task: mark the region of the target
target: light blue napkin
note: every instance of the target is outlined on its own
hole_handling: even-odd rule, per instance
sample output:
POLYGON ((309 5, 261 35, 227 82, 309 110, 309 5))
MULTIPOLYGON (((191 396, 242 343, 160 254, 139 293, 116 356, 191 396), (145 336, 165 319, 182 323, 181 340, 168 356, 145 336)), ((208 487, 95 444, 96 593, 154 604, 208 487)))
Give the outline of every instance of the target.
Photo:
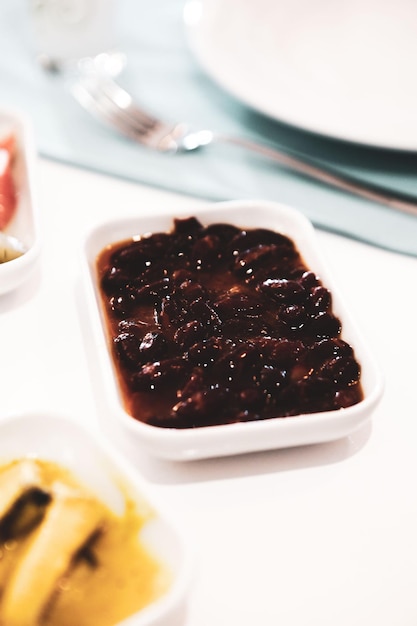
MULTIPOLYGON (((212 200, 257 198, 277 201, 299 208, 318 227, 402 253, 417 255, 417 217, 376 205, 303 178, 257 156, 233 147, 216 145, 201 151, 185 155, 158 154, 118 136, 89 117, 69 95, 60 76, 47 75, 36 65, 28 20, 26 0, 0 0, 0 106, 17 107, 32 117, 39 152, 46 157, 157 187, 212 200)), ((204 73, 188 48, 182 17, 184 0, 154 0, 150 2, 118 0, 119 20, 117 27, 121 50, 127 53, 128 63, 121 80, 146 107, 169 120, 184 120, 200 128, 204 127, 263 140, 330 164, 343 173, 417 196, 417 154, 367 148, 316 136, 266 118, 229 96, 204 73)))

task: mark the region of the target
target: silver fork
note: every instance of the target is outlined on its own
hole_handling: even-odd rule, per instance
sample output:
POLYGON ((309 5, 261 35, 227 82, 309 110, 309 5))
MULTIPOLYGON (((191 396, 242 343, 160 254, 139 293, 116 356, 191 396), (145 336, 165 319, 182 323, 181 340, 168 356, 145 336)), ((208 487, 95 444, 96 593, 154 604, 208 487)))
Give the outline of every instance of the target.
POLYGON ((320 166, 304 157, 300 158, 259 143, 247 139, 206 130, 192 130, 186 123, 168 123, 149 114, 134 101, 131 95, 110 76, 94 67, 84 70, 70 86, 72 94, 82 107, 96 118, 130 139, 156 151, 182 153, 200 149, 216 142, 225 142, 256 153, 302 175, 338 189, 406 213, 417 214, 417 200, 410 195, 400 193, 394 194, 380 186, 358 182, 352 177, 341 175, 330 168, 320 166))

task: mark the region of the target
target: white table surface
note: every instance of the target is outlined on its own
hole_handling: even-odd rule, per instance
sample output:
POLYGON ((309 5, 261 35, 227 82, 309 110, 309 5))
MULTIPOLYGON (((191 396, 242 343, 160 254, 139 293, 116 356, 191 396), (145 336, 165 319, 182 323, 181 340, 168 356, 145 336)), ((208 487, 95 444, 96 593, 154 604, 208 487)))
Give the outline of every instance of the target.
MULTIPOLYGON (((386 384, 384 396, 369 425, 345 439, 320 445, 189 463, 162 462, 125 448, 128 456, 156 494, 174 514, 188 536, 196 559, 195 581, 190 593, 186 626, 370 626, 415 626, 417 622, 417 414, 416 405, 417 371, 416 291, 417 259, 401 256, 320 231, 319 240, 346 302, 382 368, 386 384)), ((34 277, 17 291, 0 298, 0 414, 38 409, 66 415, 98 427, 99 405, 80 282, 80 244, 85 231, 105 217, 197 205, 201 202, 40 159, 37 164, 38 192, 42 223, 43 249, 40 266, 34 277)), ((117 446, 125 445, 116 432, 108 432, 117 446)))

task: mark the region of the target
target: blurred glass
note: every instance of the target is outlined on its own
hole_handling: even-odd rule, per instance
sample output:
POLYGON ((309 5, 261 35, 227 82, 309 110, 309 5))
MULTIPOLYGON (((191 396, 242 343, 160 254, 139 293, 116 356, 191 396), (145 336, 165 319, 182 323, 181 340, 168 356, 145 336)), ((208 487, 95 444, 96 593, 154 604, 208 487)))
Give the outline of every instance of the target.
POLYGON ((93 55, 116 48, 116 30, 115 23, 117 0, 29 0, 30 17, 37 53, 49 59, 50 63, 59 65, 60 63, 70 59, 93 55))

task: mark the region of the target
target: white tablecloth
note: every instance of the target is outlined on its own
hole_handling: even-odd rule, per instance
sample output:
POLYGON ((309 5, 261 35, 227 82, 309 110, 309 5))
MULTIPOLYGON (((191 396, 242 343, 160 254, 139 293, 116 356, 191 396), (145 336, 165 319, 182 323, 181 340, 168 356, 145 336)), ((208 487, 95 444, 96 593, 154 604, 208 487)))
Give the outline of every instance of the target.
MULTIPOLYGON (((127 447, 116 429, 107 426, 113 442, 123 450, 157 495, 171 509, 189 537, 197 561, 194 585, 190 591, 189 614, 185 626, 278 626, 394 626, 415 626, 417 620, 416 584, 417 580, 417 512, 416 481, 417 472, 416 349, 416 291, 417 259, 399 255, 319 231, 320 244, 342 293, 384 372, 386 387, 384 397, 373 417, 372 424, 342 440, 321 445, 184 464, 156 461, 127 447)), ((196 206, 199 201, 40 159, 38 165, 39 200, 42 220, 43 250, 39 272, 17 291, 0 298, 0 414, 38 409, 63 414, 96 427, 103 408, 95 375, 80 274, 80 247, 84 232, 107 216, 196 206)))

